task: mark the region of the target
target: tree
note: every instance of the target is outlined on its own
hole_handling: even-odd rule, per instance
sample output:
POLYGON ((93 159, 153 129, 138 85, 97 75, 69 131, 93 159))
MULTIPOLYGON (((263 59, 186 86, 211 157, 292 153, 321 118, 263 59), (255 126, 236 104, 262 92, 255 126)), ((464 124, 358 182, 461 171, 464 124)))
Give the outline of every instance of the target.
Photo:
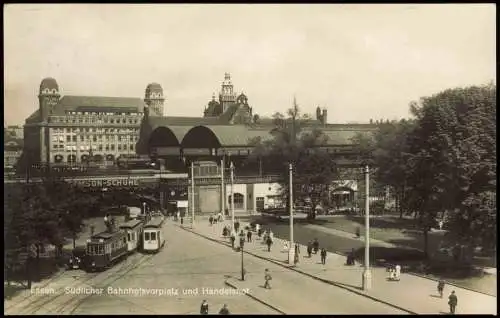
POLYGON ((411 187, 411 196, 407 203, 414 209, 418 209, 424 224, 432 223, 438 212, 446 211, 450 214, 449 227, 449 237, 460 244, 469 247, 469 250, 476 246, 491 246, 491 239, 496 236, 496 228, 491 224, 496 224, 496 215, 493 211, 492 196, 496 189, 496 86, 491 84, 487 86, 450 89, 429 97, 422 98, 419 104, 412 105, 412 111, 417 119, 417 126, 410 138, 408 181, 411 187))
POLYGON ((319 147, 327 141, 327 137, 317 130, 304 131, 302 123, 310 117, 302 114, 300 108, 294 99, 293 107, 287 111, 288 119, 278 112, 274 115, 276 127, 273 131, 273 138, 269 140, 254 139, 251 143, 254 147, 254 151, 248 160, 253 161, 263 158, 268 166, 268 169, 280 175, 281 195, 288 208, 291 203, 289 196, 289 175, 288 164, 293 163, 294 198, 310 200, 313 209, 308 217, 315 218, 315 208, 328 197, 329 186, 338 174, 334 160, 325 152, 321 151, 319 147))

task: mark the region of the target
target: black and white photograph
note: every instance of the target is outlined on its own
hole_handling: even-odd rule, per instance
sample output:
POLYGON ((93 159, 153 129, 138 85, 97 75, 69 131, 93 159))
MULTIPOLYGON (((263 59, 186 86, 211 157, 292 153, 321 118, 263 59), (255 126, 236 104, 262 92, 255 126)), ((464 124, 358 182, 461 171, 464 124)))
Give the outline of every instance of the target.
POLYGON ((214 3, 4 4, 4 315, 413 315, 497 314, 496 105, 496 5, 484 3, 442 4, 218 4, 214 3))

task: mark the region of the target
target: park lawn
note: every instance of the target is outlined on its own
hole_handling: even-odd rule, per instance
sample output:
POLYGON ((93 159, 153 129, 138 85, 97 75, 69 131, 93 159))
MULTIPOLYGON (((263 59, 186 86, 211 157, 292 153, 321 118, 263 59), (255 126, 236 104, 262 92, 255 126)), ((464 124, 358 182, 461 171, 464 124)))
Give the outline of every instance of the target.
MULTIPOLYGON (((416 230, 412 220, 407 218, 399 219, 399 217, 388 216, 386 217, 375 217, 370 219, 370 234, 371 238, 401 246, 423 250, 423 235, 420 231, 416 230)), ((361 228, 361 235, 364 235, 364 228, 365 218, 362 216, 340 216, 331 219, 326 223, 322 224, 323 226, 351 233, 355 234, 357 228, 361 228)), ((433 240, 431 235, 430 238, 429 243, 431 246, 439 243, 440 240, 433 240)))

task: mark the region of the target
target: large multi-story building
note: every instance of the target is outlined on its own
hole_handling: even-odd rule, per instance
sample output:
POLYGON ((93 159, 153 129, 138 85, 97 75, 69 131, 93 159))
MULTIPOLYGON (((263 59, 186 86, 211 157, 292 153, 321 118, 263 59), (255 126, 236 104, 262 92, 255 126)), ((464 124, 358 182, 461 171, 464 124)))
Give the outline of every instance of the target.
POLYGON ((23 139, 11 135, 5 134, 4 137, 4 169, 7 170, 14 168, 17 164, 19 159, 21 156, 23 148, 23 139))
POLYGON ((163 115, 164 102, 163 89, 159 84, 153 83, 146 87, 144 100, 140 98, 116 97, 81 96, 61 96, 58 84, 54 78, 44 78, 41 83, 38 97, 39 101, 39 108, 30 116, 26 119, 24 127, 24 147, 26 159, 33 163, 79 163, 91 161, 98 164, 112 164, 119 155, 130 154, 135 154, 144 107, 148 105, 148 110, 157 116, 163 115))

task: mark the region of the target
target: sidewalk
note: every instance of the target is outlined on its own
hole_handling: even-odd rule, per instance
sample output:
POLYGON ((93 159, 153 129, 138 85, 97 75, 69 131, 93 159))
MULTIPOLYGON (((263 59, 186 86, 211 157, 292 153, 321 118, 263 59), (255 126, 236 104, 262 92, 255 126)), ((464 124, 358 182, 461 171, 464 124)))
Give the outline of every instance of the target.
MULTIPOLYGON (((312 258, 304 257, 306 253, 306 246, 300 245, 300 261, 297 267, 291 266, 287 263, 288 254, 282 251, 284 240, 276 238, 271 251, 267 253, 267 247, 253 234, 253 243, 245 243, 245 252, 260 258, 265 259, 292 270, 360 295, 401 308, 411 313, 422 314, 436 314, 448 312, 447 297, 452 289, 456 292, 458 299, 457 314, 497 314, 497 301, 495 297, 452 286, 445 286, 445 297, 441 299, 436 297, 436 292, 437 283, 433 280, 402 273, 400 282, 390 282, 386 280, 387 274, 384 268, 372 268, 372 289, 368 291, 362 291, 362 278, 363 268, 358 264, 352 267, 345 266, 345 256, 329 252, 327 256, 327 265, 321 265, 319 255, 312 254, 312 258)), ((194 232, 229 246, 229 240, 221 236, 223 224, 218 224, 211 226, 206 222, 196 222, 194 232)), ((241 222, 241 228, 245 227, 248 223, 241 222)), ((228 225, 230 221, 223 222, 228 225)))

